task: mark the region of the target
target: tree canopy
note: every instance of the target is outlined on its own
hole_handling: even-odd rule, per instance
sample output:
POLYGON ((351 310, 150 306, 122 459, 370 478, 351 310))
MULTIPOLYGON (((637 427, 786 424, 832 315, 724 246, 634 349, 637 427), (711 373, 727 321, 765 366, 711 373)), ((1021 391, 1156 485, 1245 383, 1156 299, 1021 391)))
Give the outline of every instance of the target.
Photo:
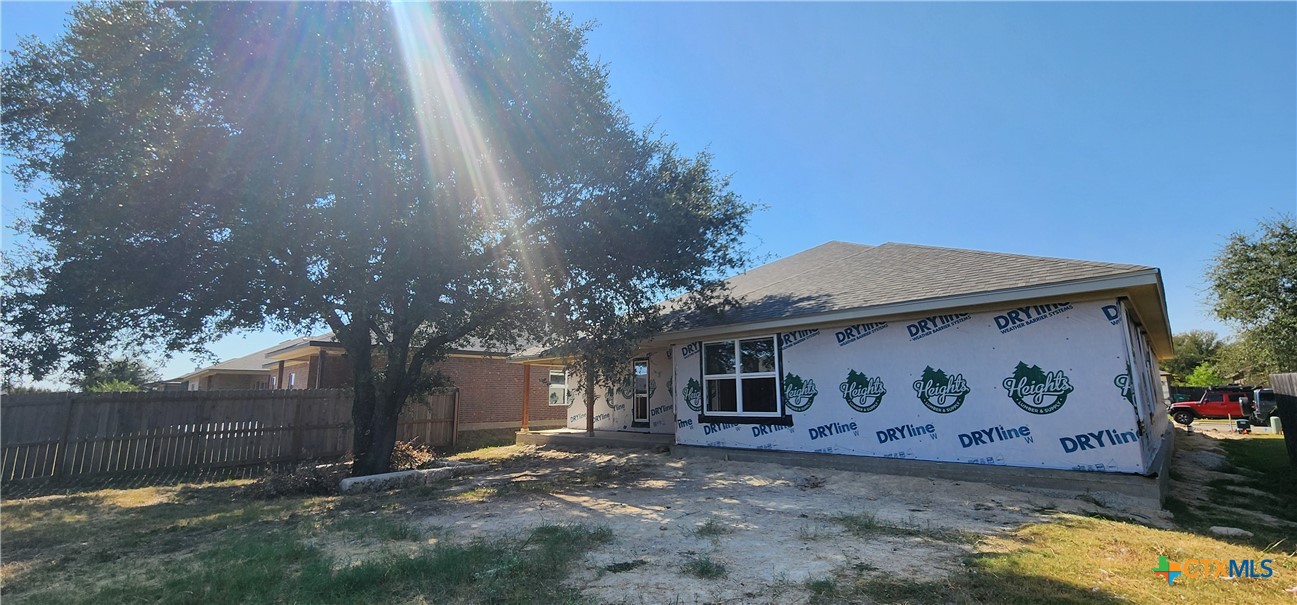
POLYGON ((140 386, 150 382, 160 380, 161 376, 156 368, 143 361, 126 358, 109 359, 94 369, 77 378, 74 385, 83 391, 94 392, 101 392, 104 388, 116 392, 138 390, 140 386))
POLYGON ((385 471, 401 406, 427 386, 428 368, 458 344, 469 342, 515 346, 524 341, 580 344, 592 366, 604 367, 657 326, 661 300, 688 292, 688 305, 706 306, 718 296, 722 277, 748 261, 742 240, 751 207, 731 191, 705 154, 685 157, 663 138, 636 129, 608 94, 607 71, 584 51, 586 30, 544 4, 216 3, 175 4, 118 2, 75 6, 66 35, 50 44, 25 40, 3 68, 3 138, 17 180, 41 192, 21 230, 32 245, 7 259, 4 353, 10 370, 39 377, 63 366, 83 368, 124 344, 193 351, 230 330, 271 328, 300 331, 327 324, 345 348, 354 374, 355 473, 385 471))
POLYGON ((1215 363, 1226 343, 1214 331, 1206 330, 1192 330, 1173 335, 1175 357, 1162 363, 1162 369, 1171 373, 1177 383, 1184 381, 1196 368, 1205 363, 1215 363))
POLYGON ((1216 257, 1208 273, 1211 302, 1217 317, 1239 327, 1239 343, 1249 350, 1231 353, 1231 357, 1246 360, 1250 365, 1241 372, 1254 377, 1263 377, 1269 373, 1297 370, 1297 223, 1291 215, 1261 221, 1259 234, 1236 233, 1231 235, 1216 257))

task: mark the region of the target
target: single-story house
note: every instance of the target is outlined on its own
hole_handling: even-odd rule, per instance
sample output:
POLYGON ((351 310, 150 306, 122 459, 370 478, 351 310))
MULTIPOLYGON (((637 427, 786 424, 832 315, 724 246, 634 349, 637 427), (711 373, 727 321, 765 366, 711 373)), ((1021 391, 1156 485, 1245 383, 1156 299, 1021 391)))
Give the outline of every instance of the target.
MULTIPOLYGON (((553 369, 541 366, 538 371, 508 362, 512 352, 493 350, 489 347, 469 343, 456 348, 443 360, 430 368, 447 376, 459 391, 459 427, 461 431, 520 428, 522 424, 520 393, 526 392, 530 400, 543 404, 533 407, 529 420, 531 426, 540 428, 563 426, 566 420, 567 401, 547 400, 554 388, 550 382, 565 383, 565 371, 561 366, 553 369)), ((330 333, 292 339, 248 355, 208 366, 167 382, 183 385, 179 390, 287 389, 349 388, 352 382, 352 370, 343 347, 330 333)))
MULTIPOLYGON (((669 329, 644 344, 630 364, 634 379, 615 389, 598 389, 593 419, 595 431, 670 435, 676 445, 738 452, 756 450, 1147 475, 1156 474, 1169 448, 1169 424, 1164 407, 1157 362, 1174 354, 1160 271, 1150 267, 891 243, 873 246, 834 241, 753 269, 728 280, 731 291, 743 304, 716 314, 670 315, 669 329)), ((567 428, 585 430, 588 415, 581 394, 568 394, 567 428)), ((535 350, 514 358, 516 362, 554 364, 563 360, 535 350)))

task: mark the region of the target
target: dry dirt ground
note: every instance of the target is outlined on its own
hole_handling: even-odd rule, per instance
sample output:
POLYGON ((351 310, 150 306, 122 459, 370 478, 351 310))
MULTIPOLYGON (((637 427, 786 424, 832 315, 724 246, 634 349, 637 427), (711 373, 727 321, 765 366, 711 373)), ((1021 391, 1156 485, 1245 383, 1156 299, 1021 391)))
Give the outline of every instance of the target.
POLYGON ((1074 494, 964 482, 803 468, 769 464, 674 458, 667 454, 608 449, 579 453, 532 447, 502 449, 510 454, 493 469, 462 484, 454 505, 443 507, 417 524, 450 541, 521 533, 541 524, 578 523, 610 527, 614 541, 587 554, 570 580, 594 601, 614 603, 786 603, 807 601, 806 582, 849 570, 893 574, 913 580, 939 581, 957 569, 978 537, 1005 532, 1057 512, 1096 513, 1161 527, 1170 526, 1170 515, 1147 502, 1110 494, 1074 494), (722 577, 700 578, 682 571, 687 563, 702 560, 724 566, 722 577))

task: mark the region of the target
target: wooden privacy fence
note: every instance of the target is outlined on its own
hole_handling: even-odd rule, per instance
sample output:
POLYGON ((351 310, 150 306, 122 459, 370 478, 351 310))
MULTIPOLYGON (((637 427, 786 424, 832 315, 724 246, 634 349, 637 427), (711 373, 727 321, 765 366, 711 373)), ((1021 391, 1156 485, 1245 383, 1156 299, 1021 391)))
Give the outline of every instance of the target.
MULTIPOLYGON (((352 446, 351 392, 337 389, 313 390, 260 390, 90 394, 74 393, 6 395, 0 398, 0 479, 5 482, 42 477, 60 477, 134 471, 207 469, 339 457, 349 454, 352 446)), ((454 445, 457 430, 458 394, 454 391, 429 395, 407 404, 398 423, 398 440, 414 440, 433 447, 454 445)))

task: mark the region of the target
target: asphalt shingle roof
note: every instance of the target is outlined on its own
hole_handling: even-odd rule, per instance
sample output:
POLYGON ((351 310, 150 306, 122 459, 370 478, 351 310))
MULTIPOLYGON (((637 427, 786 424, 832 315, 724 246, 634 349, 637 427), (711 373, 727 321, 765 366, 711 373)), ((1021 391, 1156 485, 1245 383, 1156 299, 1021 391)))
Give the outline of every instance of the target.
POLYGON ((886 243, 876 246, 833 241, 759 267, 727 280, 732 294, 744 303, 721 314, 696 314, 669 319, 670 331, 794 317, 892 304, 1099 278, 1150 270, 1146 266, 1041 257, 896 243, 886 243))

